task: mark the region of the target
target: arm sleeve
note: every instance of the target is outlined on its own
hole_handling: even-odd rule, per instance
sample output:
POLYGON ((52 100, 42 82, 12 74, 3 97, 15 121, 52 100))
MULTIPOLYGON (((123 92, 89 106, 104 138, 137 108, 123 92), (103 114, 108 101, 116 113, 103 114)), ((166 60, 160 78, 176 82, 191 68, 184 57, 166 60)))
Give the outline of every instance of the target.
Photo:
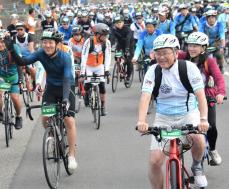
POLYGON ((90 38, 88 38, 85 42, 82 49, 81 65, 81 74, 85 74, 86 69, 86 65, 88 57, 90 46, 90 38))
POLYGON ((138 58, 140 55, 141 51, 143 47, 144 42, 144 38, 145 32, 142 32, 137 42, 136 47, 134 54, 134 59, 138 59, 138 58))
POLYGON ((105 56, 104 54, 105 62, 104 60, 105 71, 109 71, 111 60, 111 44, 109 40, 107 40, 106 43, 105 56))
POLYGON ((42 84, 45 72, 43 65, 38 61, 36 64, 36 84, 40 84, 41 85, 42 84))
POLYGON ((71 86, 72 68, 72 64, 70 55, 68 54, 66 54, 64 66, 64 71, 63 86, 63 99, 69 99, 70 90, 71 86))

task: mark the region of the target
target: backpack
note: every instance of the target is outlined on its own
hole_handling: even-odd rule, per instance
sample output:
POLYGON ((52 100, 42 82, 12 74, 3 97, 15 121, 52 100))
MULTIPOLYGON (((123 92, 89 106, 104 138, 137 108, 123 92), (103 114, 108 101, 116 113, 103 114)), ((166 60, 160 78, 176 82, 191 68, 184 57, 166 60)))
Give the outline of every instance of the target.
MULTIPOLYGON (((194 93, 192 87, 188 78, 187 72, 187 68, 186 61, 184 60, 178 60, 178 68, 180 80, 182 84, 187 91, 188 93, 186 102, 187 110, 188 111, 189 111, 188 104, 189 96, 190 93, 194 93)), ((162 77, 162 67, 161 69, 160 65, 157 65, 155 69, 155 85, 153 91, 154 100, 157 102, 156 97, 157 99, 157 95, 158 96, 161 83, 162 77)))
MULTIPOLYGON (((92 36, 94 35, 90 36, 90 43, 89 54, 93 52, 95 48, 94 41, 94 36, 92 36)), ((106 47, 106 43, 102 43, 102 51, 104 55, 105 53, 106 47)))

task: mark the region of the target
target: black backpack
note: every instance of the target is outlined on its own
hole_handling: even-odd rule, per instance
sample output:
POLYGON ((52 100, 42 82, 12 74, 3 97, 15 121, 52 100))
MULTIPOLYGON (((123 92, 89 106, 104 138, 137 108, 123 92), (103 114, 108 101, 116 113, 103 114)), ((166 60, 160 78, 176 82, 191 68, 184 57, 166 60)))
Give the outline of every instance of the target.
MULTIPOLYGON (((89 53, 93 52, 95 48, 94 41, 94 36, 92 36, 94 35, 90 36, 90 44, 89 53)), ((103 43, 102 45, 102 49, 103 55, 105 55, 106 45, 106 43, 103 43)))
MULTIPOLYGON (((184 60, 178 60, 178 67, 180 80, 182 84, 187 91, 188 93, 186 102, 187 110, 188 112, 189 110, 188 105, 189 95, 190 93, 194 93, 192 87, 188 78, 187 72, 187 68, 186 61, 184 60)), ((153 91, 154 100, 157 102, 156 97, 157 99, 157 95, 158 96, 161 83, 162 77, 162 67, 161 69, 160 65, 157 65, 155 69, 155 85, 153 91)))

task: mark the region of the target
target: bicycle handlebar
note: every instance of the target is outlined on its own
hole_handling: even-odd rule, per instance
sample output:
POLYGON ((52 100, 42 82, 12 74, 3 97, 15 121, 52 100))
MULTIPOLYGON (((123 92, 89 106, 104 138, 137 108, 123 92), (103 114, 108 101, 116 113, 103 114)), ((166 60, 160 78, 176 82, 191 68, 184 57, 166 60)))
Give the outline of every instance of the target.
POLYGON ((33 121, 34 120, 31 113, 31 109, 41 108, 43 106, 41 105, 36 105, 30 106, 29 104, 27 105, 26 106, 26 112, 29 117, 29 119, 33 121))
MULTIPOLYGON (((216 98, 212 97, 207 97, 207 102, 210 103, 217 103, 217 102, 216 98)), ((226 95, 223 99, 223 100, 227 100, 227 99, 226 95)))

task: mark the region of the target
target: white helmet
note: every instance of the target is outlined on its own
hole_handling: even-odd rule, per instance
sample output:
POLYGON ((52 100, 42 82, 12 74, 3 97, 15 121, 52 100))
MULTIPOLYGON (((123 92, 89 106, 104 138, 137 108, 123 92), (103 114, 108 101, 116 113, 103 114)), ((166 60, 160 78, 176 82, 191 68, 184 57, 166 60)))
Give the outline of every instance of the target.
POLYGON ((191 33, 188 37, 186 42, 189 44, 195 44, 205 46, 206 44, 206 47, 209 43, 209 39, 208 37, 205 33, 199 32, 195 32, 191 33))
POLYGON ((156 50, 164 48, 176 48, 180 49, 180 45, 178 40, 177 37, 171 34, 162 34, 156 38, 153 43, 153 50, 156 50))
POLYGON ((45 14, 46 19, 47 18, 51 18, 52 16, 52 15, 51 11, 46 11, 45 14))
POLYGON ((123 14, 129 14, 129 10, 128 9, 124 9, 123 12, 123 14))

